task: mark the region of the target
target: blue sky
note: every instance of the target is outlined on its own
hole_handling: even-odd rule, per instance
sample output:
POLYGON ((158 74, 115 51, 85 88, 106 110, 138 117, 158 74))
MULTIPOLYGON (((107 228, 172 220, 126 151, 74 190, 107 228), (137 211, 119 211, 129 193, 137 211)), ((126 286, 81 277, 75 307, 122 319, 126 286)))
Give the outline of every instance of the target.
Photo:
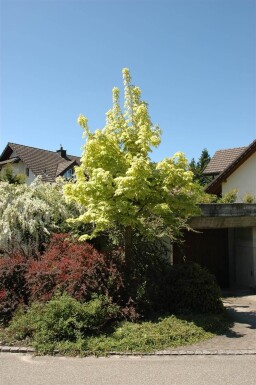
POLYGON ((159 124, 163 131, 162 142, 158 149, 154 149, 151 158, 156 161, 172 155, 177 151, 183 151, 189 159, 198 158, 203 148, 207 148, 211 156, 217 149, 244 146, 256 139, 256 0, 118 0, 77 1, 73 0, 18 0, 1 0, 1 95, 0 152, 8 141, 56 151, 61 144, 70 154, 81 155, 82 131, 76 122, 80 112, 88 117, 90 129, 103 128, 105 121, 105 113, 111 106, 113 86, 122 87, 121 69, 126 67, 130 69, 134 83, 142 89, 143 99, 149 103, 149 111, 153 122, 159 124))

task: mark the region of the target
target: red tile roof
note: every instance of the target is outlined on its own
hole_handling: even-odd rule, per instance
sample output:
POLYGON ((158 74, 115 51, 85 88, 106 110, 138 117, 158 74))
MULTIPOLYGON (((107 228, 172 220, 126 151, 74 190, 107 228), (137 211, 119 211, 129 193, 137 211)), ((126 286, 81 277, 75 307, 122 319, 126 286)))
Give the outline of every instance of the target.
MULTIPOLYGON (((256 152, 256 140, 254 140, 248 147, 244 147, 240 148, 237 150, 243 149, 238 156, 234 157, 233 161, 231 162, 227 162, 225 169, 221 171, 213 181, 206 187, 205 192, 213 194, 217 194, 221 193, 221 186, 222 182, 226 180, 236 169, 240 167, 240 165, 244 163, 250 156, 256 152)), ((232 149, 228 151, 232 151, 237 149, 232 149)))
POLYGON ((237 148, 221 150, 216 151, 216 152, 208 164, 203 173, 206 175, 214 175, 219 174, 225 170, 229 165, 233 163, 235 159, 239 157, 246 149, 248 147, 240 147, 238 148, 237 148))

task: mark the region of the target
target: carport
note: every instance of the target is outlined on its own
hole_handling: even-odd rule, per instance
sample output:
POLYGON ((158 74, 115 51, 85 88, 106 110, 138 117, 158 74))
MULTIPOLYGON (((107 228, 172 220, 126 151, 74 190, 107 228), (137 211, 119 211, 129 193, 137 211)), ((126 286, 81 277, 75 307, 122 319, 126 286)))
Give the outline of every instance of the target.
POLYGON ((201 216, 194 217, 190 220, 189 224, 194 231, 186 231, 184 234, 184 242, 180 245, 174 245, 173 262, 177 263, 185 258, 196 262, 205 267, 216 276, 217 280, 222 288, 245 288, 256 287, 256 204, 252 204, 234 203, 235 204, 204 204, 200 205, 201 211, 201 216))

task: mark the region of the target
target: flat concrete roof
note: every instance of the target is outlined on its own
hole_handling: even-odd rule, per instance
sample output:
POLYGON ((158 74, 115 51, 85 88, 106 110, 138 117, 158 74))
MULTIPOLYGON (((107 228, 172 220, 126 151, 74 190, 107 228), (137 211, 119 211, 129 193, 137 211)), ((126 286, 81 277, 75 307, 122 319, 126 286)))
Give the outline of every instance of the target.
POLYGON ((203 204, 199 205, 201 210, 201 216, 193 217, 189 220, 189 224, 192 228, 197 229, 229 228, 246 227, 256 227, 256 204, 236 203, 232 204, 203 204))

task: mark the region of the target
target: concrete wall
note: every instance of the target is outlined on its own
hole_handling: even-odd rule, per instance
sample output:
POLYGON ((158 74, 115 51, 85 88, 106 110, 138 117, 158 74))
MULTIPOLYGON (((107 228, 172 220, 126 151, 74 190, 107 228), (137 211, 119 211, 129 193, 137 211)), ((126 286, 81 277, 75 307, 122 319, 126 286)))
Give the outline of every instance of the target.
POLYGON ((256 204, 235 203, 235 204, 200 204, 201 216, 193 217, 189 220, 189 225, 194 229, 209 229, 245 227, 256 227, 256 204))
POLYGON ((230 286, 233 287, 244 288, 255 287, 256 283, 256 227, 252 228, 241 228, 229 229, 229 276, 230 286))
POLYGON ((247 194, 251 194, 256 198, 256 153, 255 153, 247 159, 243 164, 228 177, 226 182, 222 183, 222 195, 234 189, 238 190, 237 202, 243 202, 243 197, 247 194))

